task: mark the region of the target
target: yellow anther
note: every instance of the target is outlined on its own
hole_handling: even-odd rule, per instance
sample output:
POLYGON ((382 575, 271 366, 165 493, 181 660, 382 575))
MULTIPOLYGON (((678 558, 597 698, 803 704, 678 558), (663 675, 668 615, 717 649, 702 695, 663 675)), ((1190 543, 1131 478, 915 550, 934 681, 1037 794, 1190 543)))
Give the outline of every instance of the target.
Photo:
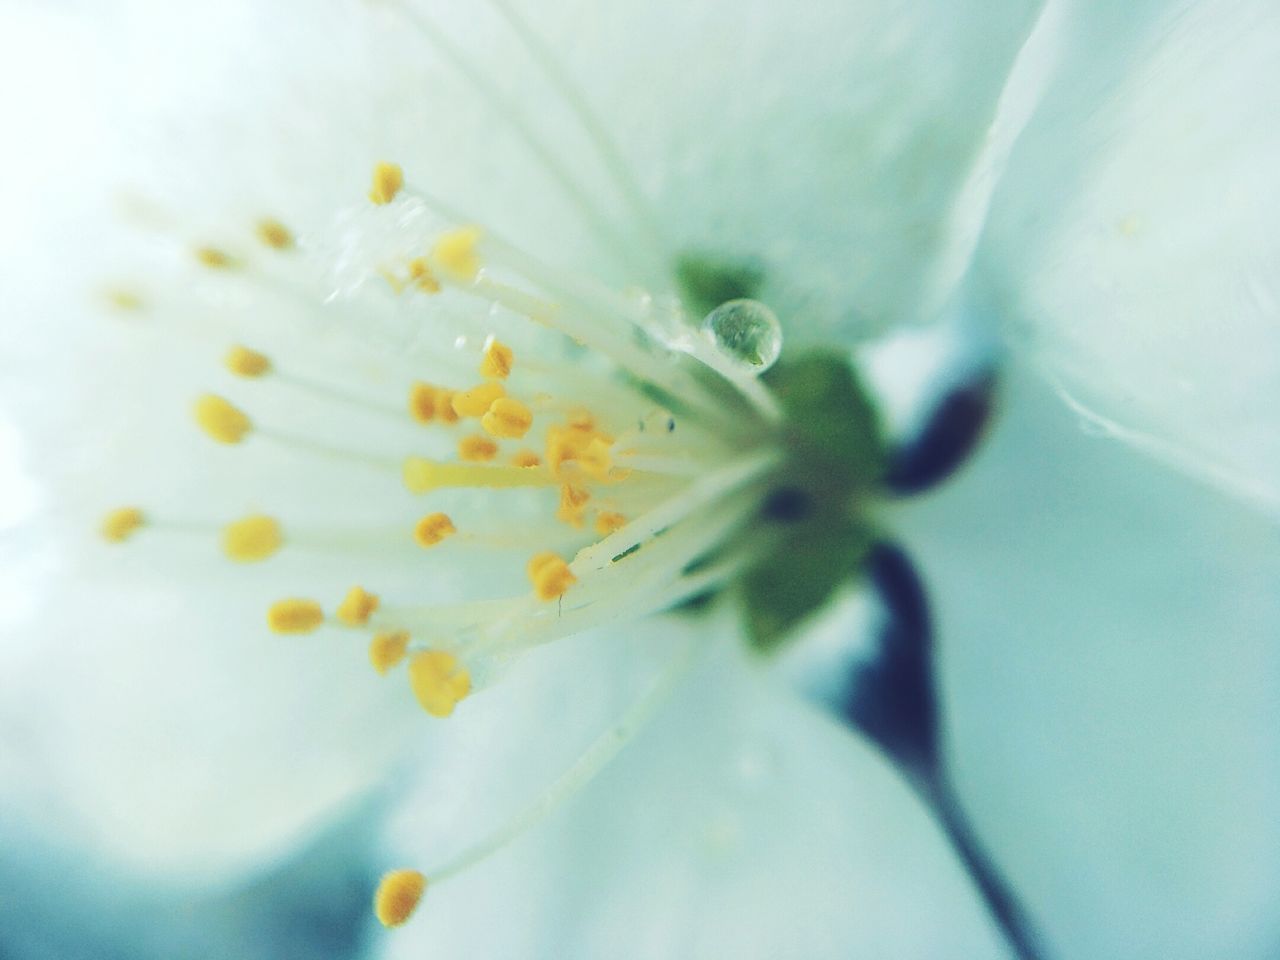
POLYGON ((474 280, 481 266, 476 247, 482 235, 480 228, 472 225, 461 227, 445 234, 438 239, 433 248, 431 257, 441 268, 456 280, 463 282, 470 282, 474 280))
POLYGON ((380 598, 376 595, 367 592, 359 586, 353 586, 339 606, 336 612, 336 618, 342 623, 348 626, 355 627, 364 626, 379 606, 380 598))
POLYGON ((110 543, 121 543, 127 540, 139 529, 145 525, 146 519, 142 511, 134 507, 123 507, 111 511, 104 517, 100 527, 100 531, 103 538, 110 543))
POLYGON ((501 384, 493 382, 487 382, 465 391, 455 393, 452 398, 452 408, 459 417, 482 417, 490 408, 494 401, 505 396, 505 390, 501 384))
POLYGON ((252 428, 252 422, 246 414, 222 397, 210 394, 199 397, 194 406, 195 420, 208 436, 218 442, 226 444, 238 444, 252 428))
POLYGON ((410 388, 408 400, 408 409, 413 419, 422 424, 428 424, 434 421, 440 408, 438 401, 439 389, 423 382, 415 382, 410 388))
POLYGON ((113 288, 105 292, 107 302, 117 310, 133 312, 143 310, 145 303, 140 294, 133 290, 122 288, 113 288))
POLYGON ((410 634, 402 630, 376 634, 369 645, 369 660, 375 671, 384 676, 404 659, 410 639, 410 634))
POLYGON ((480 374, 486 378, 497 379, 506 379, 510 374, 514 360, 514 353, 510 347, 496 340, 491 340, 484 353, 480 367, 480 374))
POLYGON ((471 681, 469 673, 452 654, 437 650, 429 650, 418 653, 411 658, 408 669, 411 688, 419 703, 428 714, 437 717, 447 717, 452 713, 456 705, 470 693, 471 681))
POLYGON ((223 529, 222 544, 224 553, 231 559, 238 562, 253 562, 267 559, 279 550, 283 541, 282 531, 277 521, 269 516, 259 515, 251 515, 228 525, 223 529))
POLYGON ((224 364, 229 371, 238 376, 248 378, 255 378, 263 376, 270 372, 272 367, 270 359, 264 354, 237 344, 230 349, 224 359, 224 364))
POLYGON ((514 466, 525 468, 537 467, 541 465, 541 458, 536 452, 529 450, 522 450, 512 457, 511 462, 514 466))
POLYGON ((398 165, 386 162, 379 162, 374 168, 369 198, 374 203, 380 205, 388 204, 397 196, 401 189, 404 181, 402 168, 398 165))
POLYGON ((595 429, 594 423, 589 414, 572 415, 565 426, 552 426, 547 433, 546 459, 551 470, 558 473, 564 463, 573 462, 579 465, 585 472, 599 480, 608 480, 612 459, 611 452, 613 438, 595 429))
POLYGON ((200 264, 211 269, 233 269, 238 265, 235 259, 225 251, 214 247, 200 247, 195 250, 195 257, 200 264))
POLYGON ((574 462, 587 473, 594 478, 602 481, 609 479, 612 466, 611 441, 602 435, 596 435, 590 441, 585 448, 574 458, 574 462))
POLYGON ((375 913, 379 921, 386 927, 400 926, 409 920, 417 907, 425 891, 428 879, 419 871, 408 869, 391 871, 383 876, 376 891, 374 902, 375 913))
POLYGON ((323 623, 324 617, 322 609, 318 603, 312 600, 292 598, 278 601, 268 609, 267 622, 270 629, 277 634, 300 634, 312 632, 323 623))
POLYGON ((261 242, 274 249, 281 250, 287 250, 293 248, 295 241, 291 231, 279 221, 272 219, 262 219, 256 226, 256 233, 261 242))
POLYGON ((456 424, 460 418, 454 406, 454 401, 457 392, 441 387, 437 392, 437 416, 442 423, 449 424, 456 424))
POLYGON ((600 512, 597 516, 595 523, 595 529, 601 536, 606 536, 616 531, 626 525, 627 521, 624 515, 614 512, 600 512))
POLYGON ((514 439, 523 437, 532 426, 533 418, 532 412, 525 404, 510 398, 503 397, 495 400, 481 419, 481 426, 489 434, 496 437, 514 439))
POLYGON ((424 548, 428 548, 438 544, 456 532, 456 527, 448 516, 443 513, 433 513, 420 519, 415 526, 414 533, 415 543, 424 548))
POLYGON ((553 485, 555 481, 544 471, 513 466, 507 467, 501 466, 441 463, 418 457, 410 457, 405 460, 402 473, 404 485, 411 493, 420 494, 439 488, 504 488, 553 485))
POLYGON ((410 279, 419 291, 426 293, 433 294, 440 291, 441 285, 431 270, 427 260, 423 256, 410 261, 408 265, 410 279))
POLYGON ((487 437, 480 435, 471 435, 460 440, 458 446, 458 457, 465 462, 489 462, 496 458, 499 449, 497 444, 487 437))
POLYGON ((536 596, 541 600, 548 601, 562 596, 577 579, 570 570, 568 565, 561 557, 551 552, 544 552, 536 555, 530 560, 527 569, 529 578, 533 585, 536 596))
POLYGON ((559 507, 556 515, 558 520, 579 528, 583 525, 586 505, 590 498, 590 493, 585 489, 569 484, 561 485, 559 507))

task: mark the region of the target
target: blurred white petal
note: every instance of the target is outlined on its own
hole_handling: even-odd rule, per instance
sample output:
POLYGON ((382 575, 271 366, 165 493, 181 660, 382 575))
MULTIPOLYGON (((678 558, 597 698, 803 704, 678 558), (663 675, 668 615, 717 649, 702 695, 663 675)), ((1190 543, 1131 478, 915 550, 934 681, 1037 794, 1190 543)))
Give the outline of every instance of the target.
POLYGON ((1104 9, 1075 3, 1058 40, 1059 64, 1028 126, 1014 146, 979 253, 978 273, 991 283, 1015 350, 1030 355, 1089 430, 1119 438, 1277 514, 1280 505, 1280 284, 1280 241, 1275 226, 1280 204, 1280 135, 1273 120, 1280 108, 1280 13, 1273 3, 1214 0, 1198 4, 1145 2, 1104 9))

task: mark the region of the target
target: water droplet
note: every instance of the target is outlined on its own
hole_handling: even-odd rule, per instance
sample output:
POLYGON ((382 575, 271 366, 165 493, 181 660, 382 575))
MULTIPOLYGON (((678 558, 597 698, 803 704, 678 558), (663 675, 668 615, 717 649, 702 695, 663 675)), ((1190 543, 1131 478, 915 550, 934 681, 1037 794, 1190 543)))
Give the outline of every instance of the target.
POLYGON ((725 302, 709 313, 702 322, 701 328, 725 357, 729 358, 737 365, 757 375, 767 370, 776 362, 782 347, 782 331, 777 317, 769 307, 755 300, 739 299, 725 302))

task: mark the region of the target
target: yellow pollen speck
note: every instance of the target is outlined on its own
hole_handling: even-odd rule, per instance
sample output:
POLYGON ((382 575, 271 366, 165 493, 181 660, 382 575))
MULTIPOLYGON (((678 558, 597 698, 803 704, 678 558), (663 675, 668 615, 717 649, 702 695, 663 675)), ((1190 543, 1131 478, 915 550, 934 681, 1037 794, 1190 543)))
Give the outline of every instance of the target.
POLYGON ((627 521, 624 515, 614 512, 602 512, 597 515, 595 526, 596 532, 605 537, 626 525, 627 521))
POLYGON ((522 438, 532 426, 533 414, 528 407, 518 401, 504 397, 494 401, 481 420, 481 427, 492 436, 503 438, 522 438))
POLYGON ((100 528, 101 534, 105 540, 111 543, 121 543, 127 540, 139 529, 145 525, 145 516, 140 509, 133 507, 125 507, 110 511, 103 519, 100 528))
POLYGON ((224 553, 231 559, 238 562, 253 562, 267 559, 279 550, 283 541, 281 528, 277 521, 269 516, 253 515, 227 525, 223 530, 222 545, 224 553))
POLYGON ((506 379, 510 374, 514 360, 514 354, 511 348, 494 339, 488 345, 484 353, 480 367, 480 374, 486 378, 499 379, 506 379))
POLYGON ((476 247, 482 235, 480 228, 475 226, 464 226, 445 234, 439 238, 433 248, 431 256, 443 270, 455 279, 462 282, 470 282, 474 280, 480 268, 480 262, 476 247))
POLYGON ((218 442, 226 444, 238 444, 252 428, 252 423, 248 416, 224 398, 216 395, 208 394, 199 397, 194 407, 195 420, 208 436, 218 442))
POLYGON ((322 624, 324 619, 322 609, 317 602, 307 599, 285 599, 276 602, 268 609, 267 620, 269 628, 274 632, 280 634, 300 634, 312 632, 322 624))
POLYGON ((547 601, 561 597, 577 579, 570 570, 568 564, 557 555, 551 552, 544 552, 536 555, 530 560, 527 569, 529 578, 533 585, 535 593, 539 599, 547 601))
POLYGON ((502 385, 494 382, 487 382, 468 390, 455 393, 452 398, 452 409, 460 417, 482 417, 490 408, 494 401, 505 396, 505 390, 502 385))
POLYGON ((576 527, 581 527, 586 510, 586 504, 590 498, 590 493, 585 489, 569 484, 565 484, 561 486, 559 507, 556 515, 558 520, 576 527))
POLYGON ((201 247, 196 249, 195 254, 196 258, 200 264, 211 269, 231 269, 237 266, 235 259, 228 253, 220 249, 212 247, 201 247))
POLYGON ((458 455, 461 460, 468 462, 485 462, 492 461, 498 455, 498 445, 487 437, 480 435, 471 435, 462 439, 458 446, 458 455))
POLYGON ((456 527, 448 516, 443 513, 434 513, 424 517, 415 525, 414 534, 415 541, 420 547, 427 548, 436 545, 456 532, 456 527))
POLYGON ((145 303, 140 294, 133 290, 122 288, 113 288, 105 292, 107 303, 117 310, 133 312, 143 310, 145 303))
POLYGON ((380 205, 388 204, 397 196, 404 183, 403 172, 400 166, 392 163, 382 162, 376 165, 373 172, 371 188, 369 194, 369 199, 374 203, 380 205))
POLYGON ((369 645, 369 659, 375 671, 384 676, 404 659, 410 639, 410 634, 402 630, 376 634, 369 645))
POLYGON ((422 897, 427 885, 427 878, 419 871, 408 869, 391 871, 383 876, 376 891, 374 902, 375 913, 379 921, 386 927, 400 926, 410 919, 422 897))
POLYGON ((439 293, 441 285, 431 270, 426 258, 420 257, 410 261, 408 266, 410 279, 419 291, 430 294, 439 293))
POLYGON ((537 467, 541 465, 541 459, 536 452, 529 450, 524 450, 517 453, 512 457, 511 462, 514 466, 525 468, 537 467))
POLYGON ((229 371, 238 376, 248 378, 255 378, 263 376, 270 372, 272 366, 269 358, 261 353, 240 345, 236 345, 231 348, 224 359, 224 364, 229 371))
POLYGON ((277 220, 271 219, 262 219, 256 226, 256 233, 261 242, 274 249, 281 250, 287 250, 294 247, 294 238, 290 230, 277 220))
POLYGON ((408 669, 411 688, 419 703, 428 714, 435 717, 447 717, 452 713, 456 705, 471 692, 471 680, 468 671, 460 665, 456 657, 444 651, 431 650, 418 653, 410 660, 408 669))
POLYGON ((345 625, 355 627, 364 626, 378 608, 380 601, 378 596, 367 592, 359 586, 353 586, 337 609, 336 614, 337 619, 345 625))

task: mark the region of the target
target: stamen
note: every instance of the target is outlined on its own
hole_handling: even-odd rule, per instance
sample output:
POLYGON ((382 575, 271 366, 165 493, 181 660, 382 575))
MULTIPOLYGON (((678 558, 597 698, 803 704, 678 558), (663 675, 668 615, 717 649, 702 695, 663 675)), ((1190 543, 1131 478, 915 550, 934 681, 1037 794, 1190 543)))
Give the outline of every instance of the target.
POLYGON ((270 359, 263 354, 241 345, 236 345, 231 348, 224 359, 224 365, 234 375, 245 378, 258 378, 270 373, 272 366, 270 359))
POLYGON ((410 280, 419 291, 428 294, 434 294, 440 292, 441 286, 431 269, 427 259, 422 256, 409 261, 408 267, 410 280))
POLYGON ((411 637, 407 631, 391 631, 375 635, 370 644, 369 651, 370 663, 378 674, 386 675, 405 658, 411 637))
POLYGON ((194 254, 198 262, 205 267, 216 270, 228 270, 237 268, 239 264, 237 260, 225 251, 214 247, 204 246, 196 249, 194 254))
POLYGON ((104 518, 100 527, 101 536, 109 543, 121 543, 129 539, 134 533, 145 525, 146 521, 145 514, 137 507, 122 507, 110 511, 104 518))
POLYGON ((108 304, 118 310, 130 312, 138 312, 145 308, 145 302, 142 296, 134 290, 123 288, 113 288, 105 292, 105 297, 108 304))
POLYGON ((505 379, 510 375, 514 360, 514 353, 510 347, 496 340, 490 340, 485 348, 479 373, 486 378, 495 379, 505 379))
POLYGON ((367 592, 359 586, 353 586, 337 609, 336 618, 345 625, 353 627, 358 627, 366 625, 379 606, 380 598, 376 595, 367 592))
POLYGON ((267 615, 268 627, 274 632, 280 634, 303 634, 313 632, 324 622, 323 610, 318 603, 310 599, 291 598, 278 601, 269 608, 267 615))
POLYGON ((405 486, 411 493, 422 494, 434 489, 471 487, 488 488, 501 488, 556 485, 557 481, 545 471, 526 467, 480 466, 435 462, 419 457, 408 457, 403 464, 403 478, 405 486))
POLYGON ((451 715, 456 705, 471 692, 471 677, 453 654, 439 650, 428 650, 417 653, 411 658, 408 669, 411 688, 419 703, 427 713, 434 717, 443 718, 451 715))
POLYGON ((533 414, 526 405, 510 398, 499 398, 493 402, 482 418, 481 425, 486 432, 495 437, 510 439, 522 438, 532 426, 533 414))
POLYGON ((556 515, 558 520, 576 527, 583 526, 586 505, 591 495, 586 489, 567 483, 562 485, 558 510, 556 515))
POLYGON ((269 247, 280 251, 289 250, 294 247, 295 242, 292 232, 279 221, 270 218, 259 221, 256 227, 256 233, 260 241, 269 247))
POLYGON ((459 418, 453 406, 455 395, 452 391, 421 382, 416 382, 411 386, 408 403, 409 411, 414 420, 424 425, 429 424, 438 419, 445 423, 456 423, 459 418))
POLYGON ((615 512, 600 512, 597 516, 595 524, 595 531, 604 537, 611 534, 625 526, 627 522, 625 515, 615 512))
POLYGON ((487 437, 480 435, 473 435, 462 438, 458 443, 458 455, 461 460, 467 462, 487 462, 495 459, 499 451, 498 445, 487 437))
POLYGON ((230 524, 223 531, 222 545, 224 553, 231 559, 238 562, 255 562, 267 559, 278 551, 283 542, 282 531, 277 521, 269 516, 259 515, 252 515, 230 524))
POLYGON ((471 283, 477 277, 481 264, 476 248, 483 233, 478 226, 468 225, 456 229, 445 234, 438 239, 432 250, 431 259, 456 281, 460 283, 471 283))
POLYGON ((374 901, 375 913, 379 921, 386 927, 400 926, 409 920, 425 892, 427 881, 426 877, 418 871, 406 869, 386 873, 382 878, 377 889, 374 901))
POLYGON ((536 555, 530 560, 527 569, 529 578, 533 585, 535 594, 540 600, 549 601, 561 597, 578 578, 570 571, 569 566, 560 556, 550 552, 544 552, 536 555))
POLYGON ((374 204, 385 205, 391 202, 398 194, 403 186, 404 180, 402 168, 397 164, 386 162, 379 162, 374 169, 369 197, 374 204))
POLYGON ((414 538, 416 543, 423 548, 427 548, 437 545, 456 532, 456 528, 451 519, 445 513, 432 513, 419 520, 414 529, 414 538))
POLYGON ((232 445, 240 443, 252 428, 252 422, 246 414, 222 397, 210 393, 199 397, 194 407, 194 415, 197 423, 209 437, 220 443, 232 445))
POLYGON ((490 408, 493 402, 505 395, 505 390, 501 384, 494 382, 486 382, 468 390, 454 394, 452 401, 452 409, 458 416, 475 418, 482 417, 490 408))
POLYGON ((511 462, 514 466, 527 469, 537 467, 541 465, 541 458, 537 453, 531 450, 522 450, 513 455, 511 462))

